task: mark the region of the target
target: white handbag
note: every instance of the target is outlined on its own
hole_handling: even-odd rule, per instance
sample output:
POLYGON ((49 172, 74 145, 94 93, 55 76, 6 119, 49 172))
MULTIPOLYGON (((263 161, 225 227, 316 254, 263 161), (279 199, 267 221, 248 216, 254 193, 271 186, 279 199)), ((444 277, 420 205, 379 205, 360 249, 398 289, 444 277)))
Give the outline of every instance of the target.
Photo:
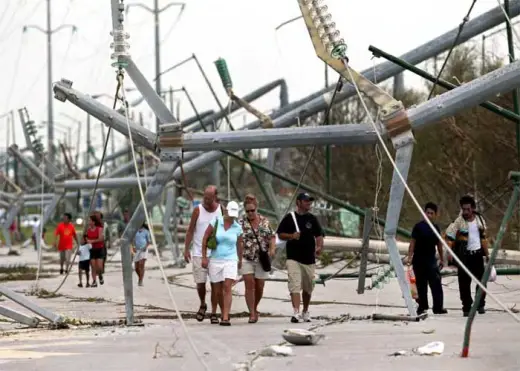
MULTIPOLYGON (((278 234, 276 234, 276 249, 285 249, 287 241, 283 240, 280 239, 278 234)), ((300 232, 294 211, 289 214, 291 215, 295 225, 296 231, 297 233, 301 233, 300 232)))

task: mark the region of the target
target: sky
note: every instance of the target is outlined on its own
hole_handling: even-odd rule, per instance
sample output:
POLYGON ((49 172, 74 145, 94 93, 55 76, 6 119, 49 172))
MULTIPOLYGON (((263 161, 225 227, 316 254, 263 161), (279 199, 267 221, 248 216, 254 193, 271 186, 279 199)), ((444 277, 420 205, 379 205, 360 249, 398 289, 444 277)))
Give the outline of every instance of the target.
MULTIPOLYGON (((228 101, 213 62, 220 57, 226 59, 237 95, 243 95, 276 79, 283 78, 288 82, 290 101, 302 98, 324 87, 324 71, 322 62, 316 57, 302 19, 275 31, 276 26, 301 14, 295 0, 264 0, 256 2, 240 0, 185 0, 186 6, 177 23, 180 7, 174 5, 160 15, 162 71, 195 53, 205 69, 223 105, 228 101)), ((354 1, 350 0, 326 0, 333 18, 347 44, 351 67, 361 71, 383 61, 372 59, 368 47, 373 45, 394 55, 400 55, 458 26, 473 0, 439 0, 433 1, 393 0, 354 1)), ((46 35, 32 27, 23 32, 24 25, 46 27, 46 0, 1 0, 0 5, 0 80, 0 115, 11 110, 26 107, 32 119, 39 123, 47 120, 48 95, 46 35)), ((73 87, 86 94, 104 93, 113 96, 116 88, 115 71, 111 64, 111 10, 109 0, 51 0, 52 29, 64 24, 77 26, 74 34, 69 27, 52 35, 53 82, 64 78, 73 81, 73 87)), ((125 29, 130 35, 130 55, 150 82, 155 75, 154 34, 154 15, 138 7, 131 7, 125 19, 125 29)), ((194 63, 190 63, 162 76, 163 89, 186 87, 193 96, 199 111, 218 108, 194 63)), ((68 102, 64 103, 54 100, 55 139, 64 139, 68 128, 72 128, 74 145, 79 125, 64 115, 69 115, 85 123, 86 114, 68 102)), ((506 32, 500 32, 488 42, 488 49, 501 57, 507 57, 506 32)), ((277 107, 278 92, 274 92, 254 103, 255 108, 266 111, 277 107)), ((472 13, 471 19, 497 6, 496 0, 478 0, 472 13)), ((151 111, 144 102, 135 109, 144 114, 146 127, 154 130, 155 125, 151 111)), ((102 146, 101 124, 93 119, 93 139, 95 148, 102 146)), ((178 95, 181 118, 191 117, 193 113, 184 97, 178 95)), ((0 121, 0 147, 5 147, 7 121, 4 117, 0 121)), ((407 73, 404 80, 407 86, 422 87, 421 80, 407 73)), ((23 134, 17 115, 15 132, 17 142, 22 142, 23 134)), ((81 152, 86 148, 84 126, 81 132, 81 152)), ((127 94, 130 101, 140 96, 136 91, 127 94)), ((117 134, 117 148, 123 145, 122 136, 117 134)), ((153 7, 153 0, 141 0, 142 4, 153 7)), ((99 98, 103 104, 110 105, 110 98, 99 98)), ((130 78, 125 78, 126 87, 134 86, 130 78)), ((159 0, 160 8, 168 4, 168 0, 159 0)), ((336 74, 331 71, 330 82, 336 81, 336 74)), ((234 122, 243 122, 244 118, 241 113, 234 122)), ((138 1, 125 1, 126 6, 138 1)), ((474 41, 480 43, 481 36, 474 41)))

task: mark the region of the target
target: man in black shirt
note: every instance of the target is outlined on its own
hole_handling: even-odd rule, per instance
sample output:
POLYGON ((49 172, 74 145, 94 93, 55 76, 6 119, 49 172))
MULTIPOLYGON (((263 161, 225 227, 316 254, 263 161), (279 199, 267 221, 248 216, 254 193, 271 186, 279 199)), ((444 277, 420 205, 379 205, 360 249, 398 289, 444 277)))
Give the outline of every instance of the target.
POLYGON ((308 310, 314 285, 314 275, 316 256, 322 251, 324 233, 317 218, 310 212, 314 198, 306 193, 301 193, 297 196, 296 203, 296 212, 285 215, 278 227, 277 233, 281 240, 287 241, 286 247, 287 259, 288 285, 294 312, 290 322, 297 323, 302 321, 310 323, 310 315, 308 310), (300 302, 303 301, 303 311, 300 316, 300 302))
MULTIPOLYGON (((413 227, 412 234, 412 238, 409 246, 408 259, 408 264, 412 264, 415 276, 418 296, 418 302, 419 306, 417 312, 419 315, 425 312, 429 309, 428 298, 428 284, 432 293, 434 314, 444 314, 448 312, 443 306, 443 291, 441 281, 440 269, 442 269, 443 251, 442 244, 424 219, 413 227), (438 264, 435 255, 435 250, 436 246, 439 254, 440 264, 438 264)), ((438 209, 436 204, 430 202, 425 205, 424 210, 428 218, 433 224, 440 234, 439 226, 433 223, 437 214, 438 209)))

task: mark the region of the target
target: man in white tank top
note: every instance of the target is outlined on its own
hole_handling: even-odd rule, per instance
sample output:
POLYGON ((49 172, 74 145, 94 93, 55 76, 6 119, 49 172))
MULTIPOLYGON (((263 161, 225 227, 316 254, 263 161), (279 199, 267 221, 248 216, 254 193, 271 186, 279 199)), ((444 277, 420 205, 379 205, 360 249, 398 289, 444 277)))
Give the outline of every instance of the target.
MULTIPOLYGON (((202 267, 202 242, 204 234, 210 221, 216 216, 222 216, 222 209, 217 198, 217 187, 210 185, 205 189, 202 203, 194 208, 186 234, 184 255, 186 263, 192 262, 193 275, 200 301, 200 306, 196 317, 199 322, 203 321, 207 310, 206 297, 206 283, 208 279, 208 270, 202 267)), ((212 289, 211 303, 215 313, 218 303, 218 297, 213 294, 217 291, 212 289)))

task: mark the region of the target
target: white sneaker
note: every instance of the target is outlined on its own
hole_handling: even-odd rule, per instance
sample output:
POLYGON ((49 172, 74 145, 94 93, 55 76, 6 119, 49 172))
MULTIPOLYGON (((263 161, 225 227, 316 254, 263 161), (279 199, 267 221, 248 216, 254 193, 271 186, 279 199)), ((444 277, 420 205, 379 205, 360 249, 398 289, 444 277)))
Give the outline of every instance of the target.
POLYGON ((310 313, 308 312, 303 312, 302 314, 302 318, 303 322, 311 322, 310 313))
POLYGON ((291 323, 298 323, 302 322, 302 317, 300 313, 295 313, 291 318, 291 323))

